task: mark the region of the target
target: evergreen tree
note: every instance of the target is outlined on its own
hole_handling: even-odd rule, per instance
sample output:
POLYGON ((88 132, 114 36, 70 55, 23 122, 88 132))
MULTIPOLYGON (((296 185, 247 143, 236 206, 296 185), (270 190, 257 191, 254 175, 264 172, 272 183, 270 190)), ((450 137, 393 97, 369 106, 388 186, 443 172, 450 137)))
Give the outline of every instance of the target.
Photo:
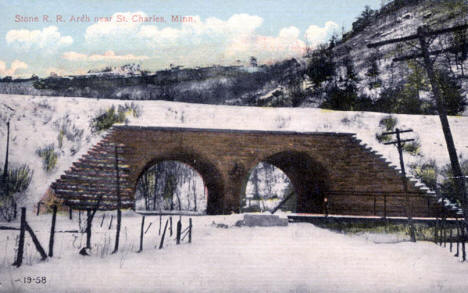
POLYGON ((335 77, 335 63, 333 59, 333 55, 332 50, 324 46, 320 46, 318 49, 311 53, 308 57, 308 63, 306 71, 306 75, 308 76, 313 83, 314 87, 316 88, 320 87, 323 82, 328 81, 335 77))
POLYGON ((445 71, 440 71, 437 75, 440 88, 441 89, 443 102, 448 115, 457 115, 463 112, 467 104, 467 100, 465 96, 461 94, 462 90, 461 87, 457 81, 449 75, 449 73, 445 71))

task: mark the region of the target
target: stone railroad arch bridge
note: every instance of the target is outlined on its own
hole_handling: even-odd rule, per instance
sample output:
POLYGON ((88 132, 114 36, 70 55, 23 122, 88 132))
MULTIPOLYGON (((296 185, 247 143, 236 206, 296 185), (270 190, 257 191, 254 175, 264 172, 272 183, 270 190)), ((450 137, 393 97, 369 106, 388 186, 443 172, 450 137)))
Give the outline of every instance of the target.
MULTIPOLYGON (((400 173, 380 156, 365 145, 352 134, 342 133, 301 132, 224 130, 157 127, 115 126, 51 186, 56 197, 75 209, 86 209, 95 207, 98 200, 100 210, 116 209, 119 190, 123 208, 134 208, 136 186, 139 178, 148 168, 161 161, 173 160, 188 164, 201 175, 208 193, 207 214, 238 213, 250 172, 260 162, 267 162, 279 168, 290 178, 297 195, 297 212, 323 213, 326 206, 330 214, 406 216, 406 201, 400 173), (118 162, 119 181, 117 182, 116 162, 118 162)), ((409 192, 413 216, 432 216, 441 208, 436 205, 436 198, 409 181, 409 192)))

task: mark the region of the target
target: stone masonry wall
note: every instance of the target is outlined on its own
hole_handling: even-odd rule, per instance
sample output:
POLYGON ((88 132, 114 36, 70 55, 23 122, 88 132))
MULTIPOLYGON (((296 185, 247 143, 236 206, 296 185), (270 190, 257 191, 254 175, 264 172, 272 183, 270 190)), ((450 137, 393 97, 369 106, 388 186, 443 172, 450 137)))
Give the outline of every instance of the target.
MULTIPOLYGON (((259 162, 264 161, 271 163, 285 172, 291 180, 298 195, 298 212, 322 213, 327 209, 330 214, 406 216, 406 200, 399 171, 393 167, 380 156, 364 145, 351 134, 335 133, 307 133, 200 129, 118 126, 112 128, 104 139, 94 147, 57 181, 52 186, 57 197, 64 199, 65 203, 79 209, 94 207, 99 202, 99 209, 115 209, 117 201, 116 152, 119 164, 119 187, 123 208, 133 208, 135 189, 139 176, 148 168, 158 162, 166 160, 176 160, 190 165, 200 173, 208 190, 208 203, 207 212, 211 214, 238 212, 249 173, 259 162)), ((409 195, 411 202, 413 216, 433 216, 440 208, 434 196, 419 188, 409 180, 409 195)))

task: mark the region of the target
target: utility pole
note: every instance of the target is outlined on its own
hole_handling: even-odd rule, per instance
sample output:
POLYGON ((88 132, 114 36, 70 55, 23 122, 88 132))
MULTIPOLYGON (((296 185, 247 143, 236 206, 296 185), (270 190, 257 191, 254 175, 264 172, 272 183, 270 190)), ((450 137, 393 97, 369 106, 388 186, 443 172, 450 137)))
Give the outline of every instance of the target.
POLYGON ((399 130, 398 128, 393 132, 386 132, 382 135, 392 135, 396 134, 397 141, 389 142, 384 145, 389 145, 391 144, 396 145, 399 153, 400 166, 401 170, 401 175, 406 201, 406 211, 408 219, 409 230, 411 239, 412 242, 416 242, 415 231, 413 222, 412 217, 412 209, 410 200, 408 192, 408 186, 403 157, 403 149, 404 143, 414 141, 414 139, 408 139, 402 140, 400 136, 401 133, 406 133, 414 131, 410 129, 408 130, 399 130))
POLYGON ((111 254, 117 253, 119 248, 120 235, 121 223, 121 205, 120 184, 119 172, 118 153, 118 147, 119 146, 115 145, 115 161, 116 181, 116 193, 118 202, 117 203, 117 219, 116 234, 114 250, 111 254))
POLYGON ((4 192, 5 192, 4 196, 7 197, 8 197, 9 193, 9 180, 8 171, 9 151, 9 147, 10 127, 10 121, 8 121, 7 124, 7 137, 6 152, 6 156, 4 165, 3 176, 3 182, 5 185, 4 189, 5 188, 4 192))
POLYGON ((465 182, 458 158, 456 150, 442 97, 441 92, 436 76, 434 68, 434 61, 429 57, 432 55, 436 55, 443 52, 456 52, 461 48, 448 48, 444 50, 439 50, 431 52, 429 50, 428 38, 430 37, 457 31, 467 30, 468 26, 468 24, 457 26, 451 28, 447 28, 439 30, 430 30, 428 26, 423 26, 419 27, 416 34, 405 37, 388 40, 366 45, 370 48, 375 48, 390 44, 418 40, 421 48, 420 53, 393 59, 393 61, 400 61, 419 58, 423 58, 424 66, 428 75, 431 85, 443 131, 450 159, 453 174, 454 174, 456 190, 458 196, 462 201, 462 208, 463 208, 465 224, 468 224, 468 197, 465 186, 465 182))

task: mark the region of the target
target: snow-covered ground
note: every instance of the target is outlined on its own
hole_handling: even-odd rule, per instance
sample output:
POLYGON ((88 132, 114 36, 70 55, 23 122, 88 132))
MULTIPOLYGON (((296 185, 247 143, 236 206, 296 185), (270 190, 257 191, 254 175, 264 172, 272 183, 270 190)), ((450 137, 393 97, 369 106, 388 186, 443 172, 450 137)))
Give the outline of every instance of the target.
MULTIPOLYGON (((188 245, 186 238, 183 244, 176 246, 174 236, 170 237, 168 231, 164 249, 160 250, 154 247, 159 243, 159 217, 146 217, 145 230, 151 224, 145 235, 143 252, 138 253, 141 217, 128 212, 123 218, 120 252, 110 255, 114 244, 115 226, 109 231, 109 212, 103 222, 101 213, 97 215, 94 221, 93 245, 92 256, 78 256, 78 251, 85 243, 85 235, 78 233, 57 233, 53 257, 42 263, 34 251, 30 240, 27 236, 24 266, 17 268, 10 265, 14 260, 14 241, 18 231, 0 231, 0 292, 468 292, 468 264, 459 262, 447 248, 442 248, 430 242, 416 242, 381 243, 386 236, 381 235, 377 244, 369 237, 346 235, 333 232, 305 223, 293 223, 286 227, 237 227, 233 225, 243 215, 194 217, 193 243, 188 245), (45 277, 46 284, 24 284, 24 277, 45 277)), ((36 216, 29 214, 29 223, 37 233, 40 241, 47 248, 51 215, 36 216)), ((70 221, 66 214, 58 215, 57 230, 78 229, 77 217, 70 221)), ((188 219, 183 217, 183 229, 188 223, 188 219)), ((163 226, 167 218, 163 217, 163 226)))
MULTIPOLYGON (((49 185, 67 169, 90 147, 98 141, 102 134, 91 133, 90 122, 101 111, 106 110, 113 105, 135 104, 141 111, 140 117, 128 116, 129 125, 232 129, 270 130, 308 132, 339 132, 356 133, 357 137, 381 154, 395 166, 399 166, 397 152, 393 146, 386 146, 376 141, 375 134, 382 131, 378 122, 389 114, 365 112, 350 112, 334 111, 310 108, 269 108, 207 105, 158 101, 140 101, 102 100, 79 98, 38 97, 0 94, 0 162, 3 166, 5 148, 6 120, 11 119, 11 138, 10 160, 12 165, 26 163, 34 170, 33 181, 27 193, 27 204, 34 204, 43 196, 49 185), (56 168, 48 172, 43 169, 41 159, 36 153, 37 149, 53 143, 59 154, 56 168), (63 147, 58 147, 58 137, 61 129, 68 133, 83 133, 77 136, 63 137, 63 147)), ((414 134, 404 134, 405 138, 418 137, 422 145, 421 150, 424 157, 405 157, 407 163, 420 160, 435 159, 439 166, 448 163, 448 156, 438 116, 406 115, 391 115, 398 120, 397 128, 413 128, 414 134)), ((468 117, 449 117, 457 150, 463 158, 468 158, 468 117)))

